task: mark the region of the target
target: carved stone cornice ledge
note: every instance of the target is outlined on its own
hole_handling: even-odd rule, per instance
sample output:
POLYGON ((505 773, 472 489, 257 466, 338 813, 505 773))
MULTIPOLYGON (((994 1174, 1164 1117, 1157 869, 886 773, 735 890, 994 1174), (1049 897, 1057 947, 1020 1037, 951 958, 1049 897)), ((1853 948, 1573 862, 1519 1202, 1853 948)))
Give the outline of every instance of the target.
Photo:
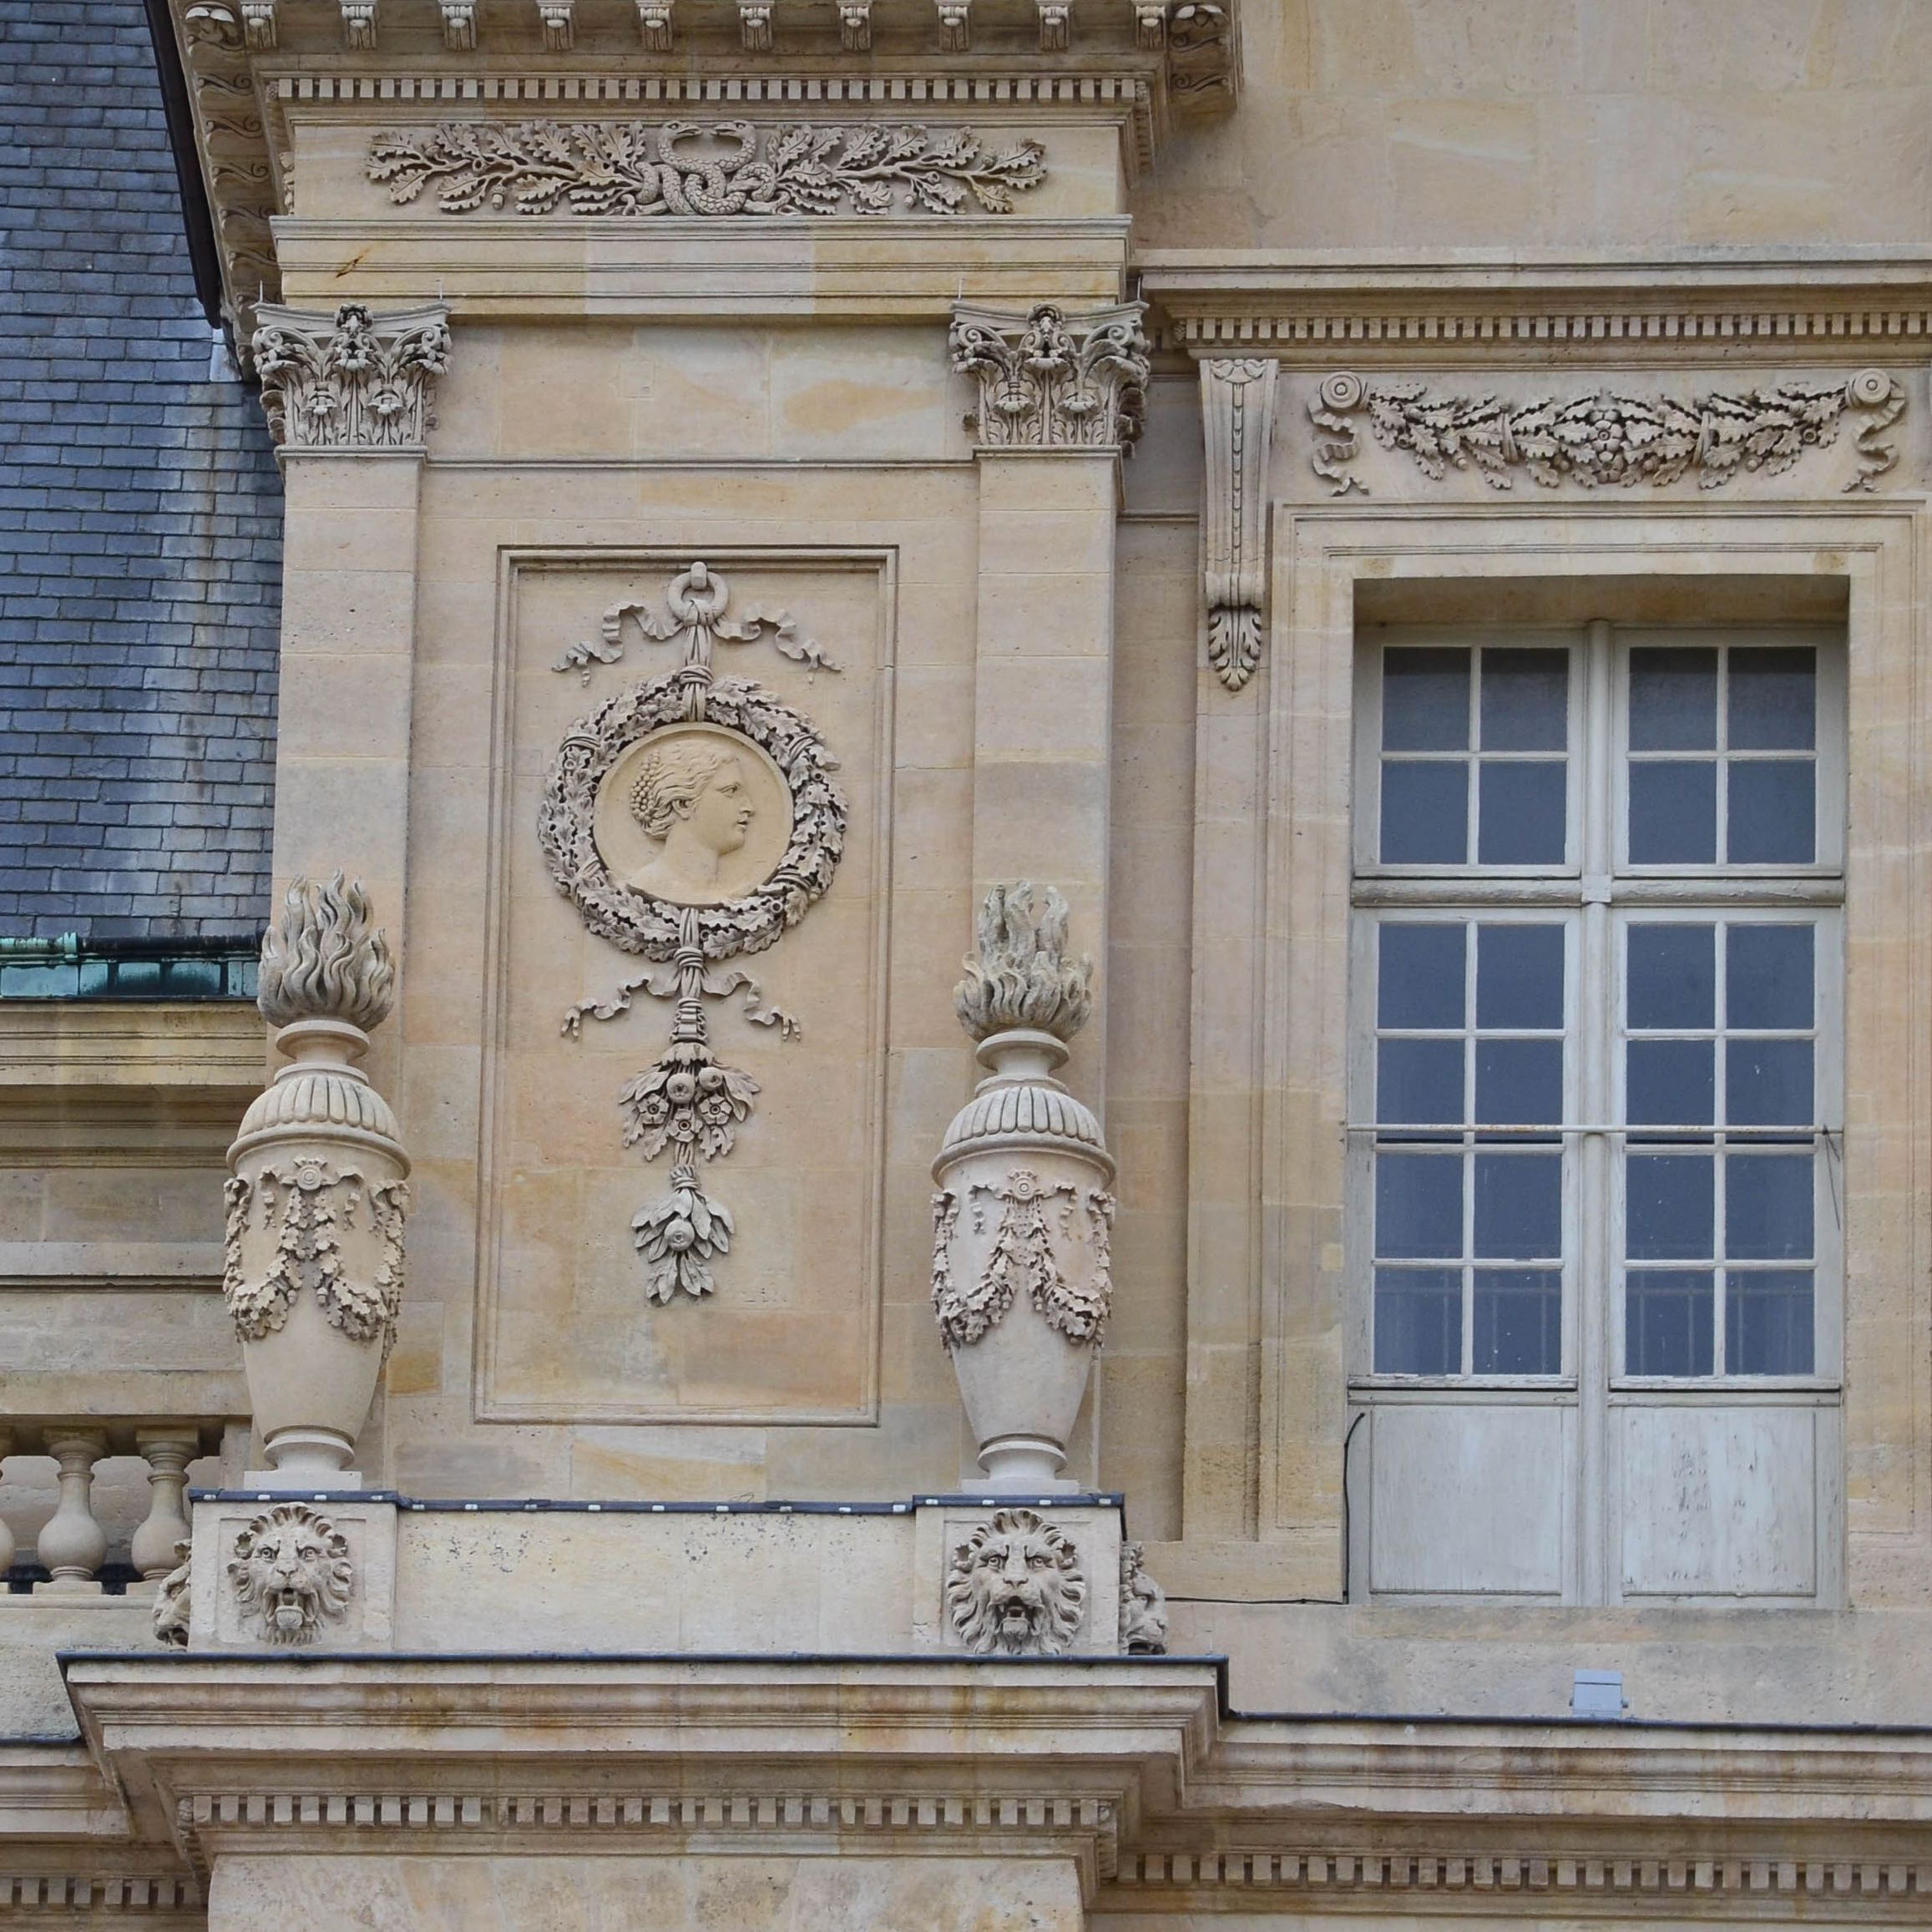
POLYGON ((1627 367, 1742 361, 1845 364, 1923 362, 1932 341, 1932 252, 1880 250, 1754 257, 1682 254, 1521 256, 1470 251, 1412 260, 1338 251, 1146 250, 1135 263, 1167 344, 1199 355, 1268 354, 1295 367, 1411 367, 1424 355, 1432 365, 1594 361, 1627 367))
POLYGON ((1145 388, 1151 372, 1149 345, 1140 325, 1145 305, 1132 302, 1072 315, 1044 302, 1021 314, 956 306, 950 336, 954 369, 977 378, 979 402, 966 423, 981 448, 1004 450, 1127 449, 1144 427, 1145 388))
POLYGON ((444 306, 437 304, 378 316, 360 303, 344 303, 331 312, 316 313, 266 305, 260 306, 250 346, 271 433, 282 453, 421 454, 433 418, 430 407, 435 382, 449 367, 450 338, 444 306))

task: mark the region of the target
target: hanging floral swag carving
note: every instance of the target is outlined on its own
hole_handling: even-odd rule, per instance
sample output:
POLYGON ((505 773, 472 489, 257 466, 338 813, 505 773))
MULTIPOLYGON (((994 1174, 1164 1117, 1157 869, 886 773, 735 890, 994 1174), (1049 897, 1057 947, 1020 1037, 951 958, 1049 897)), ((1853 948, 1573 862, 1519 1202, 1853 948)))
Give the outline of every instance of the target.
MULTIPOLYGON (((1068 1182, 1044 1185, 1032 1169, 1014 1168, 1001 1188, 975 1182, 968 1191, 1001 1203, 994 1243, 977 1282, 962 1286, 952 1273, 951 1248, 962 1206, 958 1196, 948 1188, 933 1195, 933 1301, 943 1340, 948 1351, 975 1343, 1001 1321, 1024 1292, 1052 1328, 1075 1343, 1098 1343, 1103 1337, 1110 1309, 1110 1232, 1116 1204, 1112 1193, 1095 1188, 1081 1191, 1068 1182), (1073 1239, 1073 1215, 1083 1204, 1095 1262, 1090 1284, 1069 1282, 1055 1259, 1049 1217, 1057 1201, 1060 1237, 1073 1239)), ((974 1232, 985 1232, 988 1202, 975 1199, 971 1208, 974 1232)))
POLYGON ((239 1334, 244 1341, 259 1340, 282 1328, 299 1294, 313 1292, 331 1326, 357 1343, 382 1338, 385 1356, 392 1344, 403 1287, 403 1232, 410 1190, 402 1181, 370 1185, 361 1172, 312 1158, 262 1169, 253 1182, 239 1175, 225 1181, 225 1299, 239 1334), (353 1226, 364 1206, 381 1244, 381 1260, 370 1284, 353 1280, 341 1257, 338 1231, 353 1226), (276 1230, 274 1263, 260 1280, 245 1280, 241 1251, 250 1216, 259 1210, 261 1226, 276 1230))

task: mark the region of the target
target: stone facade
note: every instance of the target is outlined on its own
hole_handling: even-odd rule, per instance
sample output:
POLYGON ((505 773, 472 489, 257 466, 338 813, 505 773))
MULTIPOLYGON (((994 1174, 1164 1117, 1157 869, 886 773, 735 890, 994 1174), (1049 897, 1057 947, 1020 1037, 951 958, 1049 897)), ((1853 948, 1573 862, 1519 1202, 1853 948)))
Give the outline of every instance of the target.
POLYGON ((0 1905, 166 1923, 1073 1928, 1923 1921, 1926 1912, 1932 1040, 1926 621, 1932 37, 1913 5, 1273 0, 1208 6, 605 4, 169 0, 231 326, 276 435, 286 497, 272 871, 291 908, 265 963, 262 1010, 0 1007, 8 1373, 0 1415, 22 1583, 0 1609, 0 1905), (1706 1246, 1646 1247, 1645 1214, 1700 1174, 1706 1246), (1419 1163, 1464 1190, 1435 1247, 1400 1219, 1419 1163), (1642 1112, 1646 1070, 1697 1064, 1710 1110, 1642 1112), (1547 1238, 1495 1217, 1525 1176, 1550 1177, 1547 1238), (1806 947, 1798 1018, 1752 972, 1806 947), (1646 853, 1640 799, 1671 783, 1667 862, 1646 853), (1389 932, 1438 947, 1402 1006, 1389 932), (1797 844, 1767 802, 1810 800, 1797 844), (1548 1011, 1521 989, 1552 944, 1548 1011))

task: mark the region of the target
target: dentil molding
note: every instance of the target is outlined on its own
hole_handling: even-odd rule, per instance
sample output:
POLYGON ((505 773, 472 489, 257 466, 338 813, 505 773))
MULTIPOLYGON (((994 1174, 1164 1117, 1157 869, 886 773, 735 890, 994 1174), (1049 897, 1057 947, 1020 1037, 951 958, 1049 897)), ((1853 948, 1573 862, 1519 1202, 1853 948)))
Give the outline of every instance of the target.
POLYGON ((439 303, 378 316, 362 304, 348 303, 326 314, 261 305, 250 346, 271 432, 284 451, 421 453, 433 419, 430 407, 435 381, 449 369, 450 344, 446 308, 439 303))
POLYGON ((1072 314, 1045 303, 1024 312, 1003 312, 956 305, 951 331, 953 367, 977 379, 979 403, 966 423, 981 448, 1000 449, 1122 448, 1130 446, 1142 432, 1150 363, 1148 342, 1140 326, 1145 306, 1135 302, 1072 314))

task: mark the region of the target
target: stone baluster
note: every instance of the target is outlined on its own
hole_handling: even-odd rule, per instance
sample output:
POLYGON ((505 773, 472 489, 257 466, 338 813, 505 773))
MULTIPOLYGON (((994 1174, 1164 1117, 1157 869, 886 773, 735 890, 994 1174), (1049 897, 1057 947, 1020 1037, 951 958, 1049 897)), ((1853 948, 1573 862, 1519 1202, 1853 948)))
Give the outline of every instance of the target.
MULTIPOLYGON (((3 1517, 0 1517, 0 1589, 3 1589, 6 1573, 11 1567, 15 1555, 15 1540, 12 1531, 3 1517)), ((0 1427, 0 1471, 3 1471, 5 1459, 12 1453, 13 1446, 13 1431, 0 1427)))
POLYGON ((151 1501, 149 1514, 133 1537, 130 1554, 133 1565, 144 1580, 157 1580, 177 1565, 176 1543, 190 1537, 190 1525, 184 1507, 187 1467, 199 1452, 199 1434, 192 1428, 152 1428, 136 1431, 136 1449, 148 1462, 151 1501))
POLYGON ((93 1513, 91 1494, 94 1464, 109 1453, 106 1434, 99 1429, 50 1429, 45 1438, 44 1450, 57 1461, 59 1498, 58 1509, 42 1530, 37 1544, 39 1560, 50 1573, 51 1581, 41 1588, 55 1592, 99 1592, 97 1574, 107 1552, 108 1538, 93 1513))

